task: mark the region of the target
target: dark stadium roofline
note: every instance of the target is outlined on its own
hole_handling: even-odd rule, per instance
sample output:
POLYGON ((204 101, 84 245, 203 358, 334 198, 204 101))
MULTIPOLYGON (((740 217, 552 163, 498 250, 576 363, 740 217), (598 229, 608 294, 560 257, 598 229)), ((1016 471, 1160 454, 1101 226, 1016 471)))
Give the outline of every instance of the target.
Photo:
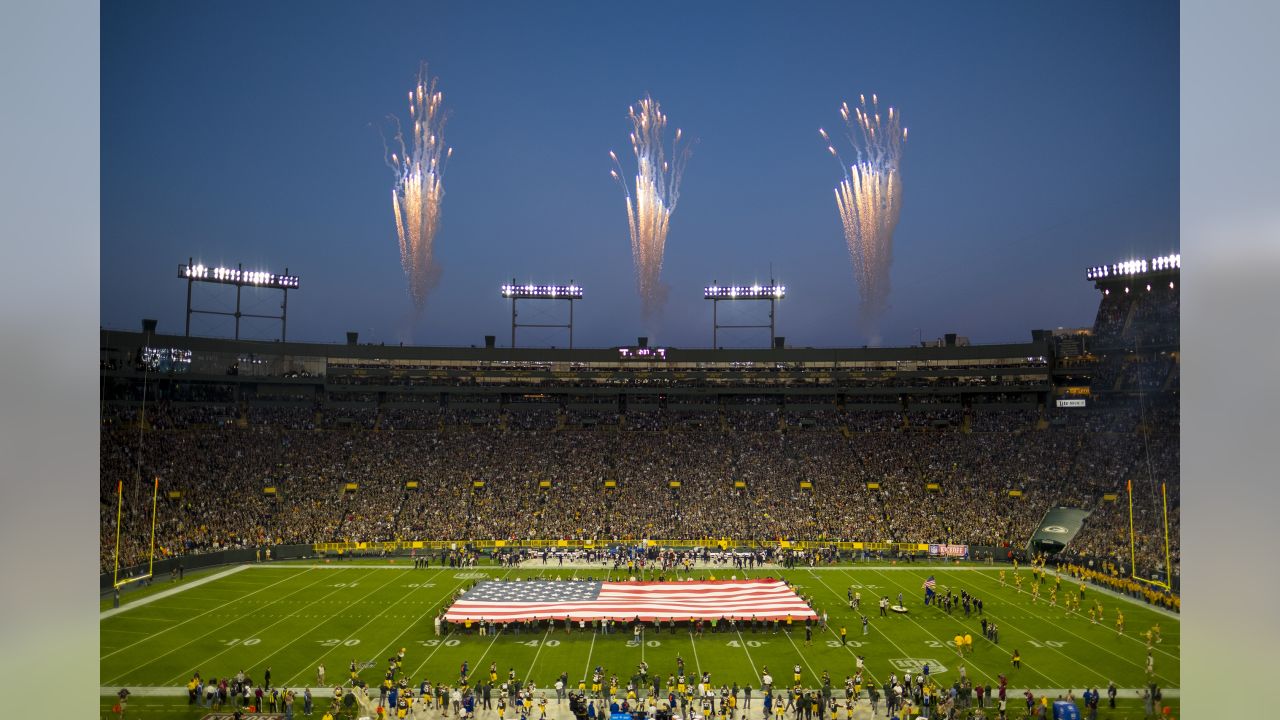
POLYGON ((1127 275, 1117 275, 1089 279, 1088 281, 1093 283, 1096 289, 1144 285, 1149 282, 1154 281, 1166 282, 1171 280, 1180 281, 1180 269, 1171 269, 1153 270, 1127 275))
MULTIPOLYGON (((424 359, 498 361, 619 362, 619 346, 604 348, 535 348, 377 345, 365 344, 285 342, 156 334, 150 337, 149 346, 216 352, 364 359, 424 359)), ((1045 330, 1044 337, 1023 343, 930 347, 895 347, 718 349, 667 347, 666 362, 733 361, 751 362, 856 361, 912 360, 1047 356, 1050 352, 1049 333, 1045 330)), ((100 329, 100 348, 137 348, 147 340, 141 331, 108 330, 100 329)), ((661 364, 664 360, 640 359, 625 362, 661 364)))

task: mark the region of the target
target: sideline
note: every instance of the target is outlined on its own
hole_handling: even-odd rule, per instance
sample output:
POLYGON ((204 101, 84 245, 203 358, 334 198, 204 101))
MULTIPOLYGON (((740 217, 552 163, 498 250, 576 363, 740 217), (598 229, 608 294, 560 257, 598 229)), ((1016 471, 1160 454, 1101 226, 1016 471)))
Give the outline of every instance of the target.
MULTIPOLYGON (((177 697, 186 698, 188 694, 185 686, 154 686, 150 687, 129 687, 131 697, 177 697)), ((1074 688, 1030 688, 1036 696, 1054 697, 1072 692, 1081 691, 1082 687, 1074 688)), ((1122 699, 1142 698, 1143 688, 1119 688, 1117 698, 1122 699)), ((1180 699, 1180 689, 1160 687, 1160 691, 1163 697, 1169 699, 1180 699)), ((115 697, 120 688, 102 686, 99 690, 100 697, 115 697)), ((281 688, 292 690, 300 697, 305 688, 301 686, 295 687, 281 688)), ((1021 688, 1017 693, 1011 685, 1008 693, 1011 699, 1021 695, 1021 688)), ((313 691, 313 696, 329 698, 313 691)), ((319 690, 319 686, 312 685, 312 690, 319 690)), ((1080 700, 1078 693, 1075 699, 1080 700)), ((325 690, 332 690, 326 686, 325 690)))
MULTIPOLYGON (((1181 619, 1179 614, 1169 609, 1139 600, 1130 596, 1097 584, 1090 582, 1086 586, 1087 591, 1104 593, 1116 599, 1127 601, 1135 605, 1177 620, 1181 619)), ((1051 570, 1046 569, 1046 571, 1069 582, 1079 583, 1080 579, 1074 577, 1069 574, 1061 572, 1055 569, 1051 570)))
POLYGON ((359 562, 348 562, 318 564, 296 563, 289 561, 274 561, 269 564, 265 563, 242 566, 248 568, 289 569, 297 568, 308 569, 351 569, 421 571, 444 570, 453 570, 457 572, 498 572, 502 569, 497 566, 486 566, 455 568, 433 566, 426 568, 415 567, 411 564, 366 564, 359 562))
POLYGON ((244 570, 250 566, 244 565, 239 565, 203 578, 179 585, 173 588, 147 595, 130 602, 123 604, 118 608, 111 608, 100 612, 100 620, 105 619, 143 605, 178 594, 185 591, 229 576, 244 570))

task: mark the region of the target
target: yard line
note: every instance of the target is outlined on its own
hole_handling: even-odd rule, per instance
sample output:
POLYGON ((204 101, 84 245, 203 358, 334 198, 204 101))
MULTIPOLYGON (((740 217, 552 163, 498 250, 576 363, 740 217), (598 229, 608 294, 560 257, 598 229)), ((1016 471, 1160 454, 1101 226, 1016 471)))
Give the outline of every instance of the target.
POLYGON ((426 667, 427 664, 434 655, 439 649, 439 648, 444 646, 448 639, 450 639, 454 633, 451 629, 434 647, 431 653, 429 653, 414 673, 407 676, 410 680, 426 667))
POLYGON ((494 635, 491 641, 484 652, 477 661, 475 667, 477 671, 481 671, 483 661, 504 630, 500 628, 494 635))
MULTIPOLYGON (((897 650, 905 657, 909 657, 913 655, 901 647, 892 639, 891 635, 883 630, 880 630, 881 635, 897 650)), ((815 574, 814 577, 820 581, 838 600, 841 600, 839 593, 828 585, 821 577, 815 574)), ((878 683, 879 681, 864 663, 864 669, 870 678, 878 683)), ((856 656, 852 649, 845 646, 850 653, 856 656)), ((850 575, 851 579, 856 579, 854 576, 850 575)), ((861 609, 857 612, 861 615, 861 609)), ((890 674, 896 674, 893 670, 890 674)))
MULTIPOLYGON (((1129 658, 1112 651, 1108 651, 1107 648, 1101 646, 1078 634, 1076 634, 1051 620, 1047 618, 1043 618, 1045 622, 1066 633, 1082 640, 1103 651, 1109 652, 1116 657, 1126 662, 1132 662, 1146 671, 1148 667, 1141 662, 1127 659, 1129 658)), ((1179 660, 1178 653, 1174 653, 1158 648, 1152 648, 1162 654, 1175 660, 1179 660)), ((1121 637, 1132 639, 1133 643, 1144 644, 1140 639, 1131 635, 1121 635, 1121 637)), ((1084 619, 1084 613, 1073 610, 1069 610, 1071 615, 1079 615, 1082 620, 1084 619)), ((1160 673, 1156 673, 1157 678, 1163 678, 1172 681, 1169 675, 1165 675, 1160 673)), ((999 584, 1000 580, 982 575, 990 582, 999 584)), ((1014 588, 1014 591, 1019 594, 1024 593, 1030 594, 1029 592, 1014 588)))
MULTIPOLYGON (((1060 630, 1100 649, 1127 663, 1132 663, 1145 670, 1145 663, 1132 660, 1089 640, 1085 637, 1074 632, 1046 617, 1036 617, 1060 630)), ((1155 675, 1167 681, 1174 682, 1174 679, 1157 671, 1155 675)), ((1173 658, 1178 659, 1178 655, 1161 650, 1161 652, 1173 658)), ((1123 637, 1129 637, 1140 644, 1144 642, 1134 637, 1122 634, 1123 637)), ((1075 611, 1068 611, 1079 616, 1083 619, 1084 615, 1075 611)), ((1015 588, 1016 593, 1026 592, 1015 588)), ((986 578, 995 582, 993 578, 986 578)))
POLYGON ((595 634, 593 632, 591 644, 589 647, 589 651, 587 661, 584 670, 582 681, 585 683, 591 666, 591 656, 593 652, 595 640, 595 634))
POLYGON ((245 566, 241 565, 233 567, 222 572, 149 595, 145 596, 116 608, 101 611, 99 620, 108 618, 134 608, 169 597, 193 588, 227 577, 243 570, 245 566))
MULTIPOLYGON (((170 697, 177 698, 187 698, 186 686, 142 686, 129 688, 132 697, 162 698, 170 697)), ((1052 697, 1058 695, 1066 695, 1068 688, 1032 688, 1031 690, 1035 695, 1052 697)), ((1141 698, 1144 688, 1118 688, 1118 698, 1123 699, 1141 698)), ((118 686, 100 686, 99 697, 115 697, 120 689, 118 686)), ((1180 699, 1180 690, 1176 688, 1162 689, 1161 693, 1165 699, 1180 699)), ((281 692, 287 689, 293 690, 299 697, 305 688, 300 687, 280 687, 281 692)), ((185 703, 168 705, 175 708, 191 708, 185 703)))
MULTIPOLYGON (((417 676, 427 665, 430 660, 439 649, 441 647, 445 646, 445 642, 452 636, 453 632, 451 629, 437 644, 422 662, 409 677, 411 679, 417 676)), ((431 607, 433 608, 440 604, 446 598, 452 595, 459 588, 468 581, 469 578, 463 580, 449 592, 449 594, 444 596, 431 607)), ((504 578, 511 573, 509 569, 499 580, 504 578)), ((479 572, 484 572, 487 576, 489 571, 476 569, 479 572)))
POLYGON ((737 633, 740 643, 744 650, 753 669, 753 674, 755 678, 759 678, 760 676, 755 664, 740 630, 738 630, 737 633))
MULTIPOLYGON (((1088 589, 1106 594, 1120 600, 1124 600, 1136 606, 1180 621, 1180 614, 1169 609, 1148 603, 1140 602, 1133 598, 1114 590, 1089 582, 1088 589)), ((1062 577, 1069 582, 1080 583, 1079 579, 1055 569, 1045 569, 1050 573, 1062 577)))
MULTIPOLYGON (((175 629, 215 611, 237 602, 244 600, 249 597, 263 591, 267 590, 284 581, 298 577, 298 575, 292 575, 241 597, 227 602, 210 609, 199 615, 194 616, 154 634, 152 637, 157 637, 165 632, 175 629)), ((133 647, 147 640, 144 639, 125 647, 114 651, 105 655, 100 656, 100 661, 104 660, 122 651, 133 647)), ((122 618, 122 620, 132 619, 134 618, 122 618)))
POLYGON ((789 631, 784 630, 783 633, 787 638, 813 676, 816 682, 820 682, 820 675, 814 671, 807 658, 805 655, 796 644, 789 631))
MULTIPOLYGON (((1138 607, 1139 610, 1147 610, 1171 615, 1173 619, 1180 621, 1180 616, 1171 613, 1155 606, 1145 605, 1125 596, 1110 590, 1092 585, 1088 585, 1087 590, 1104 592, 1115 599, 1125 601, 1138 607)), ((1029 591, 1018 589, 1011 583, 1002 586, 1013 590, 1019 595, 1025 594, 1030 595, 1029 591)), ((1156 651, 1173 658, 1178 658, 1180 654, 1155 647, 1156 651)), ((995 578, 983 575, 984 579, 994 584, 999 584, 995 578)), ((1080 616, 1083 620, 1085 613, 1072 610, 1068 610, 1071 614, 1080 616)), ((1135 642, 1142 643, 1137 637, 1126 635, 1123 636, 1135 642)), ((1069 576, 1063 575, 1071 582, 1076 582, 1069 576)))
MULTIPOLYGON (((346 635, 343 640, 349 639, 379 618, 389 610, 421 587, 411 589, 395 602, 388 604, 378 613, 371 617, 368 621, 351 633, 346 635)), ((309 668, 313 667, 321 660, 334 652, 337 648, 335 648, 322 654, 317 660, 303 666, 303 669, 290 678, 290 683, 307 672, 309 668)), ((308 634, 336 617, 341 617, 340 612, 326 617, 307 631, 308 634)), ((278 654, 283 650, 297 643, 299 639, 295 640, 284 646, 279 648, 257 664, 265 664, 267 660, 278 654)), ((370 593, 367 597, 371 597, 389 585, 397 579, 390 575, 390 580, 370 593)))
POLYGON ((689 637, 695 659, 695 667, 697 668, 699 683, 701 680, 702 672, 694 638, 692 631, 689 631, 689 637))
MULTIPOLYGON (((926 630, 924 626, 913 618, 908 614, 903 614, 903 616, 922 630, 925 630, 927 636, 937 641, 941 642, 943 646, 948 646, 948 640, 938 637, 926 630)), ((981 667, 974 665, 974 669, 987 679, 998 683, 998 679, 985 672, 981 667)), ((1052 683, 1053 680, 1033 666, 1028 665, 1027 668, 1052 683)), ((910 587, 894 583, 895 587, 910 591, 910 587)), ((957 647, 956 652, 962 663, 965 657, 957 647)), ((1005 652, 1002 648, 993 644, 1001 653, 1005 652)), ((963 622, 957 619, 955 621, 964 627, 963 622)), ((1006 653, 1010 658, 1012 653, 1006 653)), ((954 619, 950 615, 947 618, 954 619)))
MULTIPOLYGON (((871 671, 869 667, 864 663, 863 669, 867 676, 878 685, 879 681, 871 671)), ((833 589, 824 581, 819 576, 814 575, 815 579, 817 579, 838 598, 839 598, 838 592, 833 589)), ((894 647, 905 655, 907 655, 907 653, 885 634, 885 636, 894 647)), ((856 659, 858 655, 846 643, 841 645, 856 659)), ((830 624, 827 624, 826 629, 837 639, 839 639, 839 635, 831 628, 830 624)), ((861 611, 859 608, 859 614, 861 611)))
MULTIPOLYGON (((589 647, 589 651, 586 666, 584 669, 583 679, 584 683, 591 666, 591 658, 593 653, 595 640, 598 633, 593 632, 592 641, 589 647)), ((611 578, 612 572, 611 568, 607 573, 605 581, 608 582, 611 578)), ((576 578, 576 572, 575 574, 575 580, 576 578)))
MULTIPOLYGON (((157 656, 152 656, 139 665, 111 679, 110 683, 114 684, 118 680, 125 677, 131 673, 144 667, 158 659, 169 655, 178 650, 185 648, 194 642, 206 638, 223 629, 243 619, 244 615, 242 614, 217 627, 191 639, 179 645, 172 647, 165 652, 157 656)), ((283 597, 287 597, 309 589, 319 583, 320 580, 319 580, 292 592, 283 597)), ((157 637, 165 632, 169 629, 180 626, 186 622, 190 622, 190 620, 169 627, 165 630, 155 634, 152 638, 157 637)), ((278 601, 273 601, 262 607, 268 607, 278 601)), ((105 657, 120 652, 120 650, 117 650, 105 657)), ((273 583, 271 587, 279 583, 273 583)), ((138 643, 134 643, 136 646, 138 643)))
POLYGON ((640 623, 640 662, 644 662, 644 645, 645 641, 644 636, 644 623, 640 623))
MULTIPOLYGON (((282 569, 289 568, 325 569, 330 570, 360 569, 379 570, 396 570, 407 571, 416 569, 409 565, 383 565, 350 563, 338 564, 309 564, 299 563, 276 566, 282 569)), ((271 566, 257 565, 244 566, 246 567, 257 568, 268 568, 271 566)), ((470 570, 463 568, 452 568, 462 572, 470 570)))
MULTIPOLYGON (((539 643, 538 648, 525 679, 531 678, 539 656, 540 656, 541 650, 545 645, 548 638, 554 628, 554 619, 548 619, 548 628, 542 639, 539 643)), ((539 572, 537 577, 540 579, 544 577, 547 569, 545 564, 539 572)))
POLYGON ((203 607, 193 607, 182 605, 165 605, 150 608, 149 611, 153 612, 158 611, 169 611, 174 610, 182 612, 194 612, 207 610, 209 608, 203 607))
MULTIPOLYGON (((331 591, 305 604, 293 611, 263 627, 259 628, 247 636, 253 637, 293 617, 305 609, 332 595, 348 588, 344 587, 334 587, 331 591)), ((216 654, 194 665, 195 668, 206 667, 213 660, 232 650, 236 646, 229 646, 216 654)), ((184 673, 175 677, 169 682, 180 682, 188 676, 184 673)), ((347 603, 347 608, 355 603, 347 603)))
POLYGON ((539 643, 539 645, 532 662, 529 670, 526 675, 526 679, 530 678, 535 667, 542 648, 545 644, 548 637, 552 631, 553 623, 550 623, 548 628, 542 639, 539 643))
MULTIPOLYGON (((403 637, 410 632, 413 627, 420 622, 436 607, 447 597, 465 582, 465 580, 459 583, 448 595, 440 596, 442 597, 430 606, 420 615, 410 623, 409 628, 403 631, 381 650, 373 656, 375 660, 380 657, 389 649, 394 649, 403 637)), ((443 566, 430 576, 430 580, 434 581, 446 569, 443 566)), ((424 585, 419 582, 419 590, 424 585)))

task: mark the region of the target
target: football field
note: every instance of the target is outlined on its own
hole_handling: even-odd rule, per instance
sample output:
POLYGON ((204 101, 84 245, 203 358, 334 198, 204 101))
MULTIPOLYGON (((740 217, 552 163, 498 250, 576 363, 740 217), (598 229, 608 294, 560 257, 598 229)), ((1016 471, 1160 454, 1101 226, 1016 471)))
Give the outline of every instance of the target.
POLYGON ((346 680, 351 661, 364 665, 359 677, 374 687, 381 681, 389 657, 406 648, 402 670, 415 688, 424 679, 453 684, 464 660, 478 679, 496 662, 501 683, 512 670, 522 680, 547 689, 565 672, 574 686, 602 665, 606 677, 617 674, 623 690, 642 660, 665 684, 681 656, 689 676, 710 671, 713 685, 753 685, 758 709, 760 677, 767 667, 778 688, 791 686, 793 666, 800 665, 803 686, 815 689, 827 671, 838 699, 861 654, 870 676, 883 683, 890 673, 916 672, 927 662, 932 678, 949 687, 963 668, 973 685, 995 684, 998 673, 1008 676, 1010 717, 1025 716, 1024 688, 1049 697, 1094 686, 1104 693, 1099 718, 1143 718, 1140 690, 1146 685, 1147 641, 1139 634, 1159 623, 1163 641, 1153 649, 1155 679, 1176 715, 1179 680, 1179 622, 1176 616, 1089 586, 1082 612, 1097 598, 1105 608, 1103 623, 1062 608, 1062 595, 1078 592, 1078 583, 1064 579, 1057 608, 1020 591, 999 581, 999 570, 984 566, 899 564, 741 571, 730 568, 696 569, 694 577, 784 577, 830 619, 807 640, 801 623, 789 633, 772 630, 691 634, 688 627, 647 631, 637 643, 628 626, 609 634, 556 629, 484 637, 459 631, 436 637, 432 621, 459 591, 482 579, 561 578, 627 579, 605 567, 572 568, 532 561, 517 569, 497 567, 413 569, 409 559, 391 561, 275 562, 190 574, 181 584, 158 578, 152 587, 126 595, 119 611, 103 605, 100 646, 101 714, 108 718, 120 687, 132 691, 126 717, 202 718, 210 711, 188 705, 185 684, 197 670, 206 679, 244 672, 258 684, 269 667, 273 686, 311 689, 322 708, 333 691, 318 687, 317 666, 327 667, 326 687, 346 680), (922 584, 932 574, 940 592, 965 590, 984 601, 984 615, 924 607, 922 584), (902 594, 909 613, 879 617, 878 597, 902 594), (862 608, 870 621, 867 633, 845 598, 850 590, 862 592, 862 608), (971 634, 973 650, 961 658, 951 638, 971 634), (999 644, 983 638, 981 620, 999 624, 999 644), (1115 711, 1107 709, 1106 688, 1111 681, 1121 690, 1115 711), (1117 608, 1125 615, 1125 634, 1114 628, 1117 608), (1012 667, 1011 652, 1021 653, 1021 668, 1012 667))

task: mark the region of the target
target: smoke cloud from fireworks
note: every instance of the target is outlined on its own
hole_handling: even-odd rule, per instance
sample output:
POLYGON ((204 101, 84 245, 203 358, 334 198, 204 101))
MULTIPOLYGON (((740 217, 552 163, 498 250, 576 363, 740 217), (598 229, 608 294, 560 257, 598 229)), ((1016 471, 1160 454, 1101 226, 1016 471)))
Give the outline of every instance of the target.
POLYGON ((860 105, 851 111, 847 102, 841 105, 840 113, 847 130, 848 140, 856 154, 856 163, 847 164, 824 129, 819 130, 829 152, 840 164, 845 177, 835 190, 836 202, 853 265, 860 296, 860 318, 863 329, 877 345, 879 338, 879 323, 887 307, 890 290, 889 272, 892 260, 893 234, 900 217, 902 204, 902 185, 900 166, 907 130, 901 127, 901 113, 891 107, 883 119, 874 93, 869 108, 865 96, 860 96, 860 105))
POLYGON ((408 94, 411 130, 402 126, 397 116, 391 116, 396 126, 394 141, 398 146, 398 152, 391 152, 385 159, 397 177, 391 194, 402 263, 415 312, 420 315, 425 306, 427 296, 438 280, 440 271, 433 257, 433 244, 440 225, 444 170, 452 151, 444 142, 445 116, 442 93, 436 89, 438 78, 430 78, 424 63, 420 68, 415 89, 408 94))
POLYGON ((682 132, 677 128, 670 147, 670 160, 663 145, 667 118, 661 111, 659 103, 647 95, 628 110, 633 129, 630 138, 637 165, 633 186, 629 186, 625 179, 626 174, 616 154, 610 151, 615 167, 610 174, 624 191, 633 258, 645 322, 651 325, 660 314, 667 293, 660 278, 670 219, 678 201, 680 181, 692 150, 680 146, 682 132))

